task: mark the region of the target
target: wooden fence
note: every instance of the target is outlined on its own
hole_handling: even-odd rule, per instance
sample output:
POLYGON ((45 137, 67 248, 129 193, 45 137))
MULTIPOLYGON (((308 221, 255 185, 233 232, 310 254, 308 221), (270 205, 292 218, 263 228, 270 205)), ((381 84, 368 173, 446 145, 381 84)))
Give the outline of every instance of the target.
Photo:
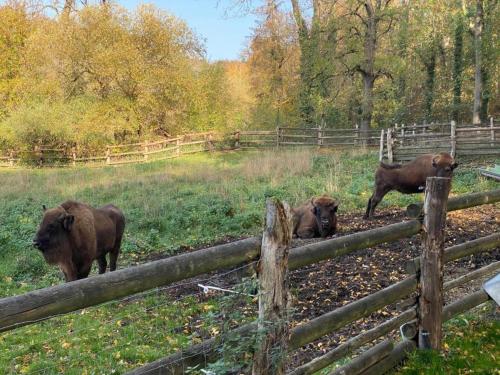
POLYGON ((254 130, 242 131, 238 132, 238 143, 241 148, 254 148, 269 147, 294 146, 342 147, 371 146, 378 146, 380 137, 380 130, 369 130, 366 132, 362 132, 357 128, 332 129, 328 128, 303 128, 279 127, 272 131, 254 130))
POLYGON ((457 126, 455 122, 423 125, 397 126, 380 132, 380 150, 379 159, 391 162, 404 162, 426 153, 447 152, 460 159, 467 159, 484 156, 500 157, 500 124, 495 124, 492 118, 488 125, 477 126, 467 125, 457 126))
POLYGON ((105 146, 101 154, 81 156, 75 147, 71 148, 58 148, 58 149, 36 146, 31 151, 10 151, 8 155, 0 156, 0 167, 14 167, 23 164, 40 167, 54 167, 85 165, 93 165, 97 166, 126 164, 169 159, 188 154, 214 150, 216 143, 223 143, 223 136, 214 132, 185 134, 174 138, 170 138, 154 141, 147 141, 135 143, 105 146))
MULTIPOLYGON (((352 353, 361 347, 400 328, 405 332, 405 339, 400 343, 386 341, 373 347, 350 362, 340 370, 350 374, 378 374, 395 366, 406 356, 407 352, 418 347, 415 338, 420 337, 420 347, 425 348, 440 342, 440 320, 445 321, 488 300, 487 294, 481 290, 443 307, 440 298, 444 291, 500 270, 500 262, 493 263, 442 285, 442 264, 473 254, 492 250, 500 246, 500 232, 443 249, 443 226, 447 211, 476 206, 482 204, 500 202, 500 190, 478 193, 447 199, 449 179, 431 178, 427 185, 423 221, 416 219, 289 249, 290 222, 285 208, 277 202, 268 205, 264 235, 179 255, 69 283, 41 289, 21 295, 0 299, 0 333, 87 307, 93 306, 210 272, 237 266, 260 259, 280 259, 279 267, 274 267, 270 264, 259 266, 260 291, 259 300, 264 320, 271 319, 265 296, 281 296, 279 306, 287 308, 287 270, 292 270, 327 259, 331 259, 379 244, 396 241, 420 233, 424 234, 424 263, 417 259, 409 262, 407 278, 379 291, 301 324, 288 331, 287 326, 279 325, 279 330, 273 330, 270 343, 276 342, 276 331, 286 336, 277 339, 290 352, 343 327, 378 310, 403 299, 404 311, 399 315, 350 339, 327 353, 293 370, 292 374, 311 374, 352 353), (426 287, 422 274, 434 280, 433 288, 426 287), (422 289, 422 294, 414 306, 415 300, 407 297, 422 289), (420 308, 424 298, 428 305, 424 313, 420 308), (271 293, 265 288, 279 288, 271 293)), ((212 338, 135 370, 129 374, 181 374, 189 366, 204 366, 221 356, 217 348, 218 338, 212 338)), ((255 335, 258 323, 249 323, 226 334, 244 336, 255 335)), ((408 212, 420 217, 422 205, 414 205, 408 212)), ((261 361, 272 356, 257 353, 255 358, 261 361)), ((283 317, 287 312, 274 310, 274 316, 283 317)), ((261 349, 267 352, 271 345, 265 345, 261 349)), ((254 367, 255 373, 265 372, 254 367)))

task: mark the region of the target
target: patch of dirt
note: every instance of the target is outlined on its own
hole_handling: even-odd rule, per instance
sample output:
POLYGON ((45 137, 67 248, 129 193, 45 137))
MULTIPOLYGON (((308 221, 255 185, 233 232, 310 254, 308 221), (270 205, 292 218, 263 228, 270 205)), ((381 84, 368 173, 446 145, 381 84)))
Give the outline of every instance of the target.
MULTIPOLYGON (((410 238, 376 246, 296 270, 290 273, 290 286, 294 297, 292 327, 373 293, 399 281, 409 276, 405 270, 406 262, 420 254, 421 234, 410 238)), ((498 232, 500 228, 500 204, 483 206, 449 213, 447 222, 445 247, 447 247, 498 232)), ((293 368, 327 352, 352 337, 379 324, 391 317, 398 315, 402 310, 395 304, 376 312, 314 342, 298 350, 289 357, 289 366, 293 368)), ((339 233, 334 237, 341 236, 407 220, 403 210, 395 208, 379 211, 375 219, 369 221, 363 220, 360 213, 339 215, 339 233)), ((489 252, 467 257, 445 264, 444 281, 450 280, 491 263, 500 260, 500 247, 489 252)), ((211 284, 224 288, 231 288, 236 282, 235 276, 241 276, 241 272, 220 272, 208 276, 211 284)), ((185 294, 200 291, 195 283, 208 277, 187 280, 169 289, 168 293, 176 298, 185 294)), ((480 280, 452 290, 445 295, 446 304, 476 290, 481 284, 480 280)), ((294 239, 293 247, 321 241, 321 239, 302 240, 294 239)))

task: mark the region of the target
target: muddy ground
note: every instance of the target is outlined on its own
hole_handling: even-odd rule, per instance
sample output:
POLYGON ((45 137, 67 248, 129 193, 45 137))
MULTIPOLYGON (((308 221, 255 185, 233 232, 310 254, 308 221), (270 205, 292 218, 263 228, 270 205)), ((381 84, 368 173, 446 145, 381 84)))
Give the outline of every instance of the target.
MULTIPOLYGON (((311 319, 380 290, 408 276, 405 270, 406 262, 420 254, 421 235, 418 235, 392 243, 379 245, 331 260, 325 261, 290 272, 290 286, 293 293, 293 326, 311 319)), ((491 234, 500 230, 500 204, 483 206, 449 213, 446 231, 446 247, 461 243, 491 234)), ((394 304, 355 322, 302 348, 289 357, 289 365, 293 368, 323 354, 363 331, 374 327, 391 317, 399 314, 402 310, 394 304)), ((376 218, 370 221, 363 220, 359 214, 344 214, 339 216, 339 233, 335 236, 341 236, 407 220, 403 210, 396 208, 378 211, 376 218)), ((478 255, 466 257, 445 265, 444 281, 447 281, 496 261, 500 260, 500 247, 492 251, 478 255)), ((481 284, 480 280, 452 290, 444 296, 447 303, 475 291, 481 284)), ((226 288, 234 287, 234 274, 211 275, 210 284, 226 288)), ((177 288, 168 289, 174 298, 196 291, 196 282, 188 284, 184 283, 177 288)), ((293 248, 307 243, 321 241, 321 239, 307 240, 294 239, 293 248)))

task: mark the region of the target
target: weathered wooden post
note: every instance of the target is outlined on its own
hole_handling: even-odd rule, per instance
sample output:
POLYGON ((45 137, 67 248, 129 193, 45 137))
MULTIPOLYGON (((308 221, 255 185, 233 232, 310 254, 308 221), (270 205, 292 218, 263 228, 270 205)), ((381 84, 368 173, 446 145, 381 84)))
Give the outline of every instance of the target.
POLYGON ((254 355, 252 373, 253 375, 274 374, 278 375, 285 374, 285 357, 287 350, 289 336, 288 329, 289 287, 288 272, 288 257, 292 234, 292 218, 289 206, 274 199, 268 199, 266 203, 266 222, 262 240, 259 274, 259 309, 258 328, 259 334, 263 335, 258 348, 254 355))
POLYGON ((143 155, 144 161, 147 161, 148 160, 148 156, 149 148, 148 141, 146 140, 143 147, 143 155))
POLYGON ((12 149, 9 154, 9 166, 12 167, 14 166, 14 152, 12 149))
POLYGON ((107 146, 106 151, 106 163, 107 165, 111 164, 111 153, 110 148, 111 147, 107 146))
POLYGON ((180 148, 181 144, 179 136, 176 140, 176 157, 179 157, 180 155, 180 148))
POLYGON ((384 135, 385 131, 383 128, 381 131, 380 141, 379 152, 379 161, 381 161, 383 160, 384 144, 384 135))
POLYGON ((433 349, 437 350, 441 349, 442 329, 443 287, 443 255, 448 196, 451 184, 450 178, 436 177, 428 177, 426 183, 424 206, 424 220, 423 227, 424 231, 423 250, 420 262, 421 266, 420 281, 419 312, 419 324, 418 345, 420 349, 433 349))
POLYGON ((240 147, 240 131, 238 131, 234 133, 234 147, 235 149, 239 149, 240 147))
POLYGON ((72 155, 72 166, 76 166, 77 155, 76 151, 76 147, 72 147, 71 151, 72 155))
POLYGON ((456 123, 453 119, 451 122, 450 132, 451 150, 451 156, 456 157, 456 123))
POLYGON ((387 149, 388 159, 389 163, 393 163, 394 159, 393 158, 393 140, 392 135, 393 131, 390 127, 388 130, 387 128, 387 142, 386 140, 387 145, 387 149))
POLYGON ((490 116, 490 136, 492 143, 489 145, 492 147, 494 147, 495 135, 494 123, 493 116, 490 116))

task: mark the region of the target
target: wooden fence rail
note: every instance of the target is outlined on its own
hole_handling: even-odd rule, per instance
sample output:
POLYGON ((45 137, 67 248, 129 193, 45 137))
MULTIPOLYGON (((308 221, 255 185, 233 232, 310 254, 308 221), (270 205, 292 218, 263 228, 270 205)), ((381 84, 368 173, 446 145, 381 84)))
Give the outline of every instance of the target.
POLYGON ((500 157, 500 128, 491 118, 490 125, 474 126, 467 125, 457 126, 453 120, 448 124, 437 126, 433 125, 427 128, 418 126, 400 127, 399 130, 395 127, 387 130, 388 138, 380 140, 380 160, 386 159, 390 162, 405 162, 425 153, 448 152, 457 158, 472 158, 484 156, 500 157))

